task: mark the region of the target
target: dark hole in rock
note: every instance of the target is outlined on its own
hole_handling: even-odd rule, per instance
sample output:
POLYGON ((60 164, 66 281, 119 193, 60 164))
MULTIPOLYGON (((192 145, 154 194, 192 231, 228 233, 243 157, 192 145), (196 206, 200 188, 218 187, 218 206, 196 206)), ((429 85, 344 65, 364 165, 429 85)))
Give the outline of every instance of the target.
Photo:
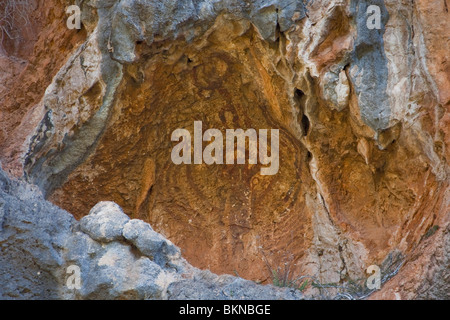
POLYGON ((301 122, 302 127, 304 136, 307 136, 309 131, 310 126, 310 122, 308 117, 304 114, 303 114, 301 122))

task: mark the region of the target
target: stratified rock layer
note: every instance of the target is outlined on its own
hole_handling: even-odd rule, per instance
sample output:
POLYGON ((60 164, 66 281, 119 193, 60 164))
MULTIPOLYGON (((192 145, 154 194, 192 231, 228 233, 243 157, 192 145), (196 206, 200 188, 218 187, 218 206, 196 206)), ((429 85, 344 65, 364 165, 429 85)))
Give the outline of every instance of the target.
MULTIPOLYGON (((385 264, 384 274, 403 272, 399 284, 392 278, 380 298, 423 297, 429 287, 441 288, 432 297, 441 297, 448 285, 448 254, 445 250, 449 221, 448 167, 449 149, 450 64, 448 60, 450 20, 446 1, 246 1, 83 1, 81 5, 84 29, 69 31, 55 17, 67 3, 58 0, 42 26, 32 54, 19 56, 30 61, 16 81, 5 82, 1 113, 0 156, 4 167, 12 174, 25 176, 42 190, 46 197, 80 219, 100 200, 117 202, 128 216, 146 221, 181 248, 183 254, 193 265, 220 273, 236 273, 248 279, 268 280, 270 273, 262 258, 265 254, 274 269, 289 257, 294 257, 295 275, 313 275, 325 283, 343 283, 365 277, 366 267, 395 259, 397 263, 385 264), (201 120, 205 129, 280 129, 280 170, 276 176, 260 176, 261 165, 174 165, 171 160, 171 133, 180 127, 193 131, 193 122, 201 120), (379 6, 381 29, 367 29, 368 5, 379 6), (23 83, 31 89, 29 94, 22 93, 23 83), (50 66, 42 62, 54 56, 50 66)), ((114 229, 91 234, 86 220, 86 232, 100 241, 117 241, 114 229)), ((8 72, 15 75, 20 66, 13 65, 8 72)), ((37 1, 44 11, 51 6, 37 1)), ((13 59, 11 49, 4 59, 13 59)))

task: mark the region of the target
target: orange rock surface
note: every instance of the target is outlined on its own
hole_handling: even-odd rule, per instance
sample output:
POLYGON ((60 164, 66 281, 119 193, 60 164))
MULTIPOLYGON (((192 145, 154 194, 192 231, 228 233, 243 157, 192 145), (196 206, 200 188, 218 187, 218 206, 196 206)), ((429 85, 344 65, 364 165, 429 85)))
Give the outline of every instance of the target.
POLYGON ((147 25, 137 37, 120 17, 135 12, 127 7, 99 9, 84 3, 82 30, 68 30, 65 24, 65 1, 35 1, 35 10, 28 12, 29 25, 18 25, 18 39, 5 38, 0 47, 0 160, 4 169, 13 176, 23 176, 41 187, 48 199, 81 219, 98 201, 115 201, 130 217, 143 219, 182 249, 182 254, 192 265, 219 273, 236 273, 247 279, 271 282, 265 256, 274 270, 289 261, 294 276, 312 275, 324 283, 343 284, 368 277, 365 271, 369 265, 381 265, 383 274, 392 276, 372 298, 405 299, 438 297, 430 287, 448 288, 448 260, 449 218, 449 196, 450 18, 446 1, 379 1, 385 10, 385 25, 377 40, 360 29, 361 9, 350 1, 313 1, 305 7, 304 18, 295 9, 286 30, 278 24, 273 34, 261 27, 257 19, 271 19, 270 13, 241 18, 224 9, 202 25, 187 19, 177 34, 150 32, 147 25), (205 129, 280 129, 280 170, 275 176, 261 176, 261 165, 175 165, 169 156, 176 143, 169 138, 177 127, 193 132, 193 121, 202 121, 205 129), (381 109, 374 110, 366 103, 365 96, 381 109), (136 47, 125 50, 126 38, 136 47))

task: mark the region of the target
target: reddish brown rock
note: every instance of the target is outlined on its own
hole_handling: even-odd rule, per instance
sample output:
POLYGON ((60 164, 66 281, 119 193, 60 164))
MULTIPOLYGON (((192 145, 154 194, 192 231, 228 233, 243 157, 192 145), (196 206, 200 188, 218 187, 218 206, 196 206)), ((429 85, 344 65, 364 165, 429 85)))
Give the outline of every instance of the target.
POLYGON ((193 265, 220 273, 236 273, 248 279, 270 281, 270 272, 263 258, 264 252, 273 268, 292 260, 294 275, 312 275, 322 282, 343 284, 366 277, 365 268, 376 263, 394 275, 374 297, 387 299, 427 297, 423 293, 434 283, 446 284, 435 277, 449 266, 445 246, 448 237, 449 79, 449 13, 444 1, 379 1, 383 15, 383 30, 365 30, 366 2, 315 1, 307 6, 275 11, 275 7, 238 9, 227 3, 214 11, 199 2, 198 17, 190 16, 189 9, 165 8, 165 14, 180 15, 182 23, 159 24, 150 0, 137 14, 132 1, 130 6, 82 7, 84 28, 80 31, 66 29, 60 18, 65 15, 62 3, 52 6, 38 2, 39 17, 30 16, 37 37, 33 51, 5 43, 0 68, 7 72, 0 96, 1 110, 0 155, 3 167, 15 176, 24 173, 30 181, 39 185, 50 200, 81 219, 98 201, 111 200, 119 204, 129 216, 145 220, 181 248, 184 255, 193 265), (205 129, 280 129, 280 170, 275 176, 261 176, 261 165, 175 165, 169 156, 175 144, 170 138, 174 129, 185 128, 193 132, 193 121, 202 121, 205 129))

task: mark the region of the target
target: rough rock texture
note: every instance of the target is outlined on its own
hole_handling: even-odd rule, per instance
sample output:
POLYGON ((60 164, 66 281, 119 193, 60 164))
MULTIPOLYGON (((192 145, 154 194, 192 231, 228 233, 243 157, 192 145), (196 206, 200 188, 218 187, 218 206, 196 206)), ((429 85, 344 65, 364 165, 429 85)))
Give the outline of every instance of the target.
MULTIPOLYGON (((0 97, 0 160, 11 175, 24 176, 41 189, 45 197, 81 219, 98 201, 115 201, 130 218, 145 220, 179 247, 190 264, 219 273, 235 273, 252 280, 270 280, 262 255, 265 251, 273 267, 282 263, 288 254, 294 257, 296 275, 313 275, 324 283, 344 283, 364 277, 367 266, 397 259, 382 271, 387 275, 399 272, 374 296, 382 298, 444 298, 448 293, 449 168, 450 46, 450 19, 446 0, 386 1, 185 0, 181 1, 94 0, 77 2, 82 7, 82 31, 67 30, 61 20, 67 1, 35 1, 38 9, 45 13, 36 20, 34 52, 17 53, 11 43, 4 43, 0 65, 6 74, 0 97), (273 176, 260 176, 260 165, 174 165, 170 158, 172 132, 178 128, 192 129, 195 120, 202 120, 205 128, 280 129, 280 172, 273 176), (367 6, 378 5, 381 13, 381 29, 367 29, 367 6), (5 63, 19 59, 27 65, 5 63)), ((103 220, 95 215, 83 222, 92 238, 117 243, 118 230, 92 230, 89 225, 103 220)), ((140 247, 135 231, 143 226, 137 225, 127 233, 127 240, 140 247)), ((161 245, 149 229, 141 231, 156 246, 161 245)))
POLYGON ((227 275, 219 276, 192 267, 181 257, 179 249, 155 231, 147 224, 139 220, 130 220, 114 202, 100 202, 79 222, 69 213, 44 200, 38 188, 25 183, 10 180, 0 168, 0 299, 218 299, 303 299, 302 293, 290 289, 258 285, 251 281, 227 275), (73 266, 78 266, 80 273, 80 288, 74 288, 70 286, 73 282, 73 266))

